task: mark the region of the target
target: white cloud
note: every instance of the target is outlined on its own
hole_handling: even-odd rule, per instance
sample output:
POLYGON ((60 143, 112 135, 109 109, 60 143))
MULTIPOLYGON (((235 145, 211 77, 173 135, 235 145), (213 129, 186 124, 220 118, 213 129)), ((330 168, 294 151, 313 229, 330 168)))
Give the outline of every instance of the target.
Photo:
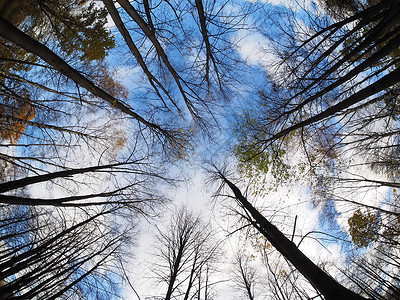
POLYGON ((250 31, 244 30, 240 30, 237 34, 235 38, 235 45, 237 45, 237 49, 242 58, 251 65, 259 65, 266 68, 270 65, 272 61, 276 60, 274 55, 273 55, 267 38, 261 34, 257 32, 250 31))
POLYGON ((260 1, 261 2, 265 4, 270 4, 276 6, 283 6, 293 11, 298 11, 303 8, 304 9, 310 9, 311 7, 312 1, 306 0, 302 1, 288 0, 248 0, 246 1, 254 3, 260 1))

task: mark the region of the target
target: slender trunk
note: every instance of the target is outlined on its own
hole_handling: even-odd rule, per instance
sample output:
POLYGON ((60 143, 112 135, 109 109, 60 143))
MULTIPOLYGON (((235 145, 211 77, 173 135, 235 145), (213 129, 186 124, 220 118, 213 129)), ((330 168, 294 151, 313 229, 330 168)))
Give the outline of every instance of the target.
POLYGON ((394 70, 374 83, 368 86, 335 105, 316 115, 298 123, 283 130, 275 134, 269 138, 264 141, 263 140, 263 144, 267 144, 287 135, 291 132, 296 130, 307 126, 320 121, 324 119, 334 115, 339 112, 353 105, 366 99, 371 96, 384 90, 392 86, 398 82, 400 77, 400 66, 394 70))
POLYGON ((251 288, 251 284, 248 280, 246 276, 246 274, 241 263, 239 263, 239 266, 242 278, 244 282, 247 293, 248 296, 250 300, 254 300, 254 299, 251 288))
POLYGON ((212 51, 212 46, 209 39, 208 32, 206 24, 206 15, 202 1, 203 0, 195 0, 197 10, 199 18, 200 25, 201 31, 205 45, 206 51, 206 80, 209 86, 211 84, 210 77, 210 60, 212 61, 218 81, 220 89, 221 91, 222 89, 222 85, 216 61, 212 51))
POLYGON ((134 56, 142 69, 159 98, 164 103, 165 107, 168 107, 163 98, 158 88, 159 87, 162 91, 168 98, 170 101, 177 109, 180 113, 180 110, 177 104, 171 96, 167 90, 159 81, 150 71, 147 66, 139 50, 136 46, 122 20, 112 0, 102 0, 106 7, 116 26, 120 32, 131 52, 134 56))
POLYGON ((133 109, 120 101, 96 85, 84 76, 78 71, 73 68, 54 52, 44 45, 23 32, 0 16, 0 36, 10 41, 29 52, 34 54, 43 59, 47 63, 53 67, 61 73, 89 91, 94 95, 108 102, 113 107, 132 117, 149 128, 158 132, 168 135, 166 131, 162 129, 159 125, 149 122, 133 111, 133 109))
POLYGON ((63 178, 70 177, 77 174, 82 174, 91 172, 95 172, 104 169, 110 169, 117 166, 125 165, 125 163, 117 163, 115 164, 111 164, 100 166, 86 167, 88 168, 73 169, 55 172, 47 174, 34 176, 16 180, 11 181, 0 184, 0 193, 2 193, 19 188, 25 187, 25 186, 37 183, 44 182, 58 178, 63 178))
POLYGON ((168 287, 167 292, 165 298, 165 300, 170 300, 172 295, 173 289, 174 291, 174 286, 176 279, 178 275, 178 271, 180 266, 183 255, 184 248, 185 246, 180 245, 176 259, 174 262, 173 267, 171 274, 171 278, 170 278, 168 287))
POLYGON ((184 300, 188 300, 189 298, 190 291, 193 285, 195 278, 196 267, 197 259, 197 255, 195 255, 191 270, 189 279, 188 286, 186 290, 185 295, 183 299, 184 300))

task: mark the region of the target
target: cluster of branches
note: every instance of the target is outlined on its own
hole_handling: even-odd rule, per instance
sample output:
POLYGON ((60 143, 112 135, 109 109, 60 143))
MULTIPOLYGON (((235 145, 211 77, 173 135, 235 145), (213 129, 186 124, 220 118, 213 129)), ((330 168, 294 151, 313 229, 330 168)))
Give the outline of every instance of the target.
MULTIPOLYGON (((189 112, 197 127, 208 130, 211 125, 204 120, 212 121, 215 110, 208 105, 222 98, 229 90, 227 82, 232 83, 232 64, 238 63, 232 54, 233 48, 229 38, 232 31, 242 27, 243 20, 250 11, 247 7, 226 19, 224 12, 227 2, 217 5, 212 1, 205 3, 196 0, 195 6, 163 2, 158 5, 147 2, 132 4, 127 1, 119 1, 119 12, 112 1, 104 1, 105 9, 99 10, 91 4, 87 7, 80 2, 68 1, 59 5, 54 5, 45 1, 38 1, 31 28, 17 27, 21 22, 11 19, 7 13, 1 18, 2 56, 2 63, 5 67, 2 74, 4 105, 8 107, 3 116, 5 131, 16 131, 10 124, 17 124, 70 133, 89 139, 90 135, 83 133, 84 128, 72 130, 44 122, 34 122, 29 118, 12 110, 19 110, 24 102, 34 111, 38 119, 52 113, 51 117, 59 119, 69 114, 65 107, 64 103, 73 103, 72 107, 81 107, 77 104, 106 108, 103 103, 110 105, 114 110, 136 121, 143 127, 139 130, 148 129, 160 139, 174 140, 169 146, 181 142, 185 132, 182 128, 189 112), (148 84, 144 84, 144 88, 149 90, 145 101, 127 101, 128 91, 113 79, 103 60, 94 58, 89 59, 86 52, 80 62, 70 58, 82 42, 86 51, 94 49, 86 44, 96 40, 100 46, 111 38, 104 29, 105 11, 108 11, 130 51, 133 59, 139 65, 148 84), (64 12, 64 7, 69 8, 65 11, 88 10, 83 15, 64 12), (138 27, 128 28, 126 18, 130 19, 138 27), (86 27, 95 32, 89 33, 78 31, 86 27), (105 102, 93 101, 89 95, 93 95, 105 102), (93 24, 81 24, 85 19, 92 20, 93 24), (39 82, 38 73, 48 81, 39 82), (37 28, 42 21, 49 26, 37 28), (187 29, 182 25, 184 21, 189 24, 187 29), (167 121, 175 117, 174 124, 167 121), (198 25, 198 31, 191 28, 198 25), (38 95, 47 99, 39 100, 38 95), (139 107, 143 114, 136 112, 139 107), (175 63, 171 57, 177 58, 175 63), (192 14, 194 8, 197 14, 192 14)), ((33 13, 27 9, 25 18, 33 13)), ((110 48, 100 47, 104 52, 110 48)))
POLYGON ((287 28, 288 44, 280 44, 276 53, 282 60, 275 75, 271 75, 270 88, 260 92, 260 103, 263 107, 262 112, 257 115, 251 115, 242 132, 249 131, 247 141, 249 150, 257 149, 255 156, 274 150, 289 141, 295 141, 304 145, 309 162, 313 164, 316 150, 325 151, 325 157, 334 157, 338 155, 338 150, 342 148, 348 151, 355 149, 364 151, 377 160, 366 162, 370 165, 389 167, 395 165, 398 127, 396 123, 398 92, 398 76, 399 20, 397 14, 399 7, 397 2, 387 0, 368 7, 347 18, 317 30, 310 28, 307 37, 299 41, 294 27, 301 25, 288 22, 292 27, 287 28), (378 152, 382 153, 380 158, 376 157, 378 152), (275 142, 278 146, 272 147, 275 142))
POLYGON ((0 276, 5 284, 1 288, 1 293, 11 297, 6 299, 34 299, 44 296, 50 299, 57 299, 62 295, 73 295, 82 299, 97 299, 118 296, 120 292, 120 285, 125 277, 124 265, 130 256, 126 250, 133 245, 131 237, 135 232, 133 227, 140 215, 148 215, 150 209, 163 200, 152 187, 156 178, 162 179, 158 173, 150 173, 148 168, 140 169, 140 161, 120 163, 54 172, 8 181, 1 184, 1 242, 1 257, 2 271, 0 276), (87 180, 94 177, 111 182, 108 187, 103 184, 101 192, 90 193, 82 191, 82 187, 74 177, 85 175, 84 179, 87 192, 91 189, 87 180), (58 185, 66 187, 69 181, 78 186, 76 194, 63 197, 45 196, 45 192, 52 194, 58 185), (38 198, 30 195, 28 188, 34 185, 41 185, 42 197, 38 198), (48 191, 42 184, 47 184, 48 191), (125 177, 118 174, 123 173, 125 177))
POLYGON ((234 51, 235 47, 231 41, 231 34, 237 30, 246 26, 244 20, 252 11, 251 7, 244 7, 236 12, 229 9, 229 2, 204 1, 198 0, 186 3, 179 1, 163 1, 154 3, 150 1, 136 2, 131 3, 125 0, 117 1, 121 8, 117 9, 112 1, 107 0, 103 2, 135 60, 145 75, 146 80, 150 85, 155 98, 162 104, 157 108, 185 117, 189 114, 197 127, 207 131, 211 128, 218 101, 227 98, 230 88, 236 82, 235 69, 231 67, 240 63, 234 51), (130 21, 129 26, 123 20, 124 18, 130 21))
POLYGON ((166 291, 164 296, 159 297, 166 300, 173 299, 200 299, 202 298, 207 299, 211 298, 211 289, 215 282, 211 280, 212 274, 215 270, 215 265, 220 253, 220 244, 210 226, 204 222, 200 216, 191 212, 186 208, 182 207, 174 212, 167 227, 158 229, 156 252, 154 253, 156 262, 150 267, 154 277, 166 291))
POLYGON ((124 251, 124 241, 129 235, 125 232, 118 232, 110 226, 111 222, 110 215, 113 211, 104 209, 86 216, 67 217, 61 218, 59 214, 66 214, 62 211, 43 209, 25 206, 2 206, 1 233, 1 256, 0 260, 2 284, 0 290, 3 299, 36 299, 45 297, 49 299, 58 299, 69 295, 74 299, 82 298, 91 299, 110 299, 114 295, 118 295, 118 289, 114 282, 121 280, 121 267, 117 264, 122 262, 122 255, 128 255, 124 251))

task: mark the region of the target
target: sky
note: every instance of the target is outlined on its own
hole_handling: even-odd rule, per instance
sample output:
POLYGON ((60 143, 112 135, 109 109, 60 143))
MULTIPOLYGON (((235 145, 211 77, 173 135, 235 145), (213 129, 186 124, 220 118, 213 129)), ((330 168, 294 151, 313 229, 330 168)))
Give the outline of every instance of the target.
MULTIPOLYGON (((295 243, 299 243, 302 237, 310 232, 321 229, 323 225, 320 221, 321 208, 312 207, 312 194, 308 186, 303 182, 297 182, 288 190, 286 186, 281 186, 276 190, 260 197, 251 197, 256 206, 266 209, 265 214, 284 232, 289 236, 293 229, 294 217, 297 216, 295 243)), ((237 87, 240 96, 232 99, 231 107, 246 107, 248 93, 261 86, 266 74, 273 75, 276 70, 271 68, 271 62, 277 61, 272 52, 271 45, 263 33, 254 29, 240 29, 230 38, 235 44, 236 50, 241 59, 248 64, 250 77, 241 79, 242 86, 237 87)), ((220 216, 226 201, 216 200, 212 197, 214 191, 205 184, 204 171, 199 160, 184 166, 186 177, 190 179, 171 195, 173 202, 166 210, 167 217, 173 206, 185 205, 195 212, 199 212, 206 218, 212 216, 215 226, 219 228, 221 238, 225 239, 229 232, 234 230, 233 222, 228 218, 220 216)), ((144 299, 157 295, 162 295, 166 288, 154 285, 149 269, 156 244, 154 226, 151 222, 142 224, 134 259, 128 268, 137 293, 144 299)), ((311 259, 317 263, 335 262, 337 266, 344 266, 345 257, 342 252, 341 246, 335 243, 321 243, 312 238, 307 238, 301 241, 300 249, 311 259)), ((233 260, 233 252, 243 241, 239 234, 229 239, 224 245, 225 261, 228 267, 233 260)), ((232 288, 232 282, 217 285, 217 295, 214 299, 236 299, 239 292, 232 288)), ((342 210, 340 205, 334 205, 338 215, 343 215, 345 218, 338 218, 336 230, 347 231, 348 227, 346 220, 351 213, 346 206, 342 210)), ((137 68, 123 66, 119 68, 124 83, 137 82, 137 68)), ((226 150, 229 146, 229 137, 222 132, 215 146, 215 153, 220 150, 226 150)), ((274 0, 268 1, 268 5, 291 7, 295 6, 293 1, 288 0, 284 1, 274 0)), ((123 293, 123 299, 132 300, 137 298, 136 294, 127 286, 123 293)), ((329 269, 333 277, 340 276, 340 271, 334 267, 329 269)), ((216 276, 227 279, 227 275, 222 273, 216 276)), ((256 252, 251 247, 247 245, 248 252, 256 252)), ((250 22, 256 22, 259 20, 252 20, 250 22)), ((203 150, 201 145, 199 151, 203 150)), ((225 123, 229 126, 229 122, 225 123)))

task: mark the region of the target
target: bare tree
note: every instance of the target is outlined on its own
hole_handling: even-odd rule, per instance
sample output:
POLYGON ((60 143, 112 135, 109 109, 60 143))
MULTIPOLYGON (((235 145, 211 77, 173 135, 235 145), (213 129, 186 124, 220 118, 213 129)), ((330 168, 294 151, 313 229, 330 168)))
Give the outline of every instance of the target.
POLYGON ((257 272, 254 267, 249 264, 251 258, 243 252, 236 252, 235 258, 233 262, 234 274, 235 290, 241 289, 245 297, 251 300, 255 300, 255 287, 257 280, 257 272))
POLYGON ((132 117, 147 126, 157 131, 163 132, 163 130, 157 125, 147 121, 136 113, 129 107, 102 89, 97 86, 76 70, 69 65, 61 58, 44 45, 29 36, 21 31, 6 20, 0 16, 1 27, 0 36, 9 40, 24 49, 40 57, 51 66, 78 84, 85 88, 96 96, 104 100, 117 109, 132 117))
POLYGON ((157 237, 158 245, 155 257, 157 261, 153 265, 152 270, 155 278, 165 286, 166 290, 164 299, 173 299, 180 298, 185 299, 201 298, 202 293, 204 293, 204 299, 207 299, 210 287, 212 283, 209 278, 212 269, 219 252, 219 244, 208 224, 204 223, 200 216, 196 216, 185 208, 181 207, 180 209, 174 212, 168 226, 164 228, 159 228, 157 237))
POLYGON ((303 144, 310 164, 317 152, 325 150, 325 157, 334 157, 336 150, 346 148, 371 149, 369 153, 382 150, 387 153, 396 148, 393 142, 399 128, 391 119, 397 114, 398 82, 398 59, 395 49, 399 47, 398 22, 392 13, 400 8, 396 1, 386 0, 362 9, 353 15, 331 24, 314 18, 308 21, 316 27, 304 32, 301 38, 296 30, 297 24, 295 18, 286 18, 288 26, 282 29, 282 34, 288 41, 276 41, 277 57, 280 63, 277 74, 271 75, 270 86, 261 92, 260 106, 266 108, 260 113, 249 115, 247 128, 250 144, 242 146, 249 151, 254 151, 254 155, 273 152, 274 147, 280 149, 286 147, 288 140, 303 144), (388 125, 384 132, 376 130, 380 121, 388 125), (366 75, 360 80, 356 80, 355 77, 362 74, 366 75), (300 46, 296 41, 301 39, 300 46), (349 24, 354 21, 354 26, 349 24))

